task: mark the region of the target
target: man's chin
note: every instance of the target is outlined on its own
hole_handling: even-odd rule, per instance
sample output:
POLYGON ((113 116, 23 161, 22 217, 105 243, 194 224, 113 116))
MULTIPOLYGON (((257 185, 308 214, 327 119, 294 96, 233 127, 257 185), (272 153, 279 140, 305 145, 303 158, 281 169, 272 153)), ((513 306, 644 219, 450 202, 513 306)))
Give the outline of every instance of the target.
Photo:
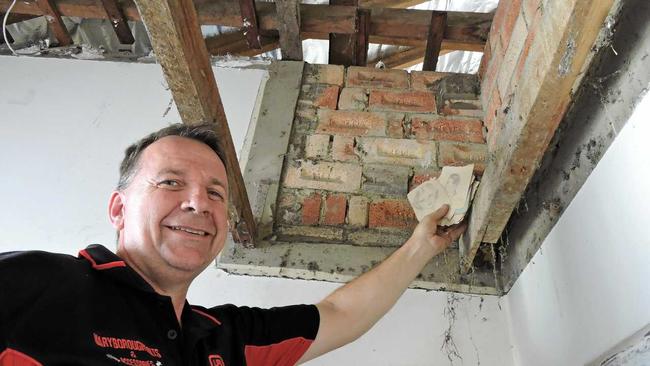
POLYGON ((208 255, 197 250, 185 248, 177 248, 176 250, 163 253, 162 257, 169 266, 180 271, 198 274, 210 264, 215 258, 208 258, 208 255))

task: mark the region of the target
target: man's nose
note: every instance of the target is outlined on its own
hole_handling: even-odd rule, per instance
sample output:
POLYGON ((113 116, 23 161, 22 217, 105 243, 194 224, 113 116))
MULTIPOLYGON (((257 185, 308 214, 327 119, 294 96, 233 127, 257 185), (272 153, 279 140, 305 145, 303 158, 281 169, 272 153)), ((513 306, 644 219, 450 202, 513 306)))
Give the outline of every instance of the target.
POLYGON ((181 210, 186 211, 193 212, 199 214, 210 214, 210 199, 206 190, 199 188, 192 188, 187 190, 187 195, 181 205, 181 210))

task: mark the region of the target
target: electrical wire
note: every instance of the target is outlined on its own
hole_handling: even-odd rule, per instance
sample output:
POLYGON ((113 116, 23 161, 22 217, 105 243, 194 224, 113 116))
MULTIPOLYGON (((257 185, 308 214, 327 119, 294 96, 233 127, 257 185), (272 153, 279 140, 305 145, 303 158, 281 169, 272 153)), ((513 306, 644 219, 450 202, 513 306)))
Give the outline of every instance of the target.
POLYGON ((17 56, 24 55, 28 56, 31 55, 35 55, 39 53, 40 53, 40 48, 38 51, 29 53, 20 53, 15 50, 14 49, 8 41, 6 26, 7 20, 13 8, 17 2, 17 0, 13 0, 11 4, 4 15, 2 23, 2 32, 4 40, 5 43, 13 55, 17 56))
POLYGON ((14 55, 18 56, 18 55, 14 49, 13 49, 8 41, 7 33, 6 28, 6 23, 9 15, 11 11, 15 5, 17 1, 18 0, 13 0, 13 1, 6 12, 3 18, 2 26, 2 30, 4 41, 7 46, 11 51, 14 55))

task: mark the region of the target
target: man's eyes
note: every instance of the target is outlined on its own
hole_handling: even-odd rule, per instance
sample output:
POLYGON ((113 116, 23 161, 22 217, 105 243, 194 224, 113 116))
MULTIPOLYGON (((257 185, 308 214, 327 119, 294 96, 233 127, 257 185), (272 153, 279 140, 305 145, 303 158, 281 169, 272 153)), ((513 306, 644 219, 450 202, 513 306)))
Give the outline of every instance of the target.
POLYGON ((176 187, 180 186, 180 183, 176 180, 169 179, 167 180, 163 180, 158 183, 158 185, 165 186, 176 187))
POLYGON ((218 199, 223 199, 223 195, 220 192, 212 190, 209 190, 208 193, 211 197, 214 197, 218 199))

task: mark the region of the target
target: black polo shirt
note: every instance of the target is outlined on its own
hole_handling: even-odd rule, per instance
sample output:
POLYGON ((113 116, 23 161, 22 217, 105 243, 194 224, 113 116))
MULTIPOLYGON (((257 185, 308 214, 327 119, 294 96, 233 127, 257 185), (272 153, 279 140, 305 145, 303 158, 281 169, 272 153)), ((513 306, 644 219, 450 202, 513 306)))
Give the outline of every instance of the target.
POLYGON ((80 252, 78 257, 37 251, 0 253, 0 366, 67 365, 125 365, 148 366, 195 365, 222 366, 249 365, 293 365, 304 353, 315 338, 319 324, 318 309, 313 305, 299 305, 266 309, 225 305, 207 309, 186 303, 181 318, 182 327, 178 324, 170 297, 160 295, 123 261, 103 246, 93 244, 80 252))

